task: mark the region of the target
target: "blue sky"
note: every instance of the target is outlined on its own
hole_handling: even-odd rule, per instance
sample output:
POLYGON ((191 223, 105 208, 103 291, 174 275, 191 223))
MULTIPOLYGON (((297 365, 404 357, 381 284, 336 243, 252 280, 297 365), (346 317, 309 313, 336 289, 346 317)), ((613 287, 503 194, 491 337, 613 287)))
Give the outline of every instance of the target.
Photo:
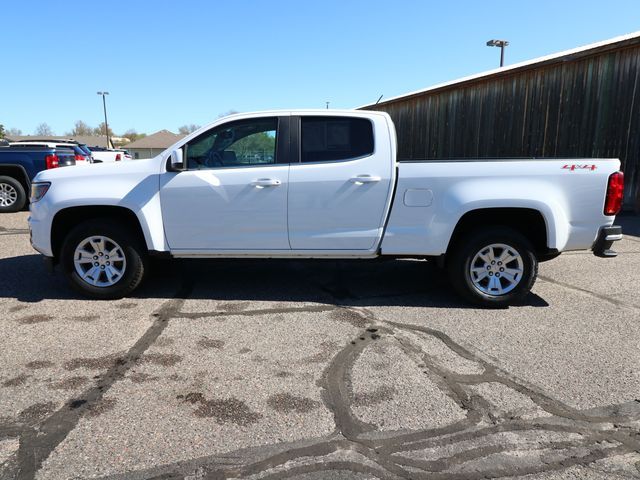
POLYGON ((117 134, 132 128, 148 134, 163 128, 175 131, 183 124, 206 124, 228 110, 247 111, 280 108, 323 108, 328 100, 331 108, 349 108, 375 101, 382 93, 386 98, 497 67, 500 49, 485 47, 486 40, 500 37, 511 42, 506 52, 507 65, 640 30, 640 2, 636 0, 565 0, 507 1, 329 0, 137 1, 5 1, 0 8, 0 123, 31 134, 40 122, 47 122, 57 134, 64 134, 80 119, 96 127, 103 119, 99 90, 108 90, 107 104, 110 125, 117 134))

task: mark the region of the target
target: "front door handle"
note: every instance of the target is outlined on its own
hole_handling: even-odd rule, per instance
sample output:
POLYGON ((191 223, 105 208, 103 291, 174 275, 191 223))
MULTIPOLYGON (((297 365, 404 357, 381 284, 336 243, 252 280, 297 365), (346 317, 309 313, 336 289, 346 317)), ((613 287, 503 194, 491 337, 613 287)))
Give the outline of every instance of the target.
POLYGON ((381 181, 381 177, 377 176, 367 175, 359 175, 349 179, 349 181, 355 184, 359 185, 367 183, 375 183, 381 181))
POLYGON ((265 178, 261 178, 251 183, 251 185, 255 186, 257 188, 261 188, 277 186, 281 185, 281 181, 276 179, 265 178))

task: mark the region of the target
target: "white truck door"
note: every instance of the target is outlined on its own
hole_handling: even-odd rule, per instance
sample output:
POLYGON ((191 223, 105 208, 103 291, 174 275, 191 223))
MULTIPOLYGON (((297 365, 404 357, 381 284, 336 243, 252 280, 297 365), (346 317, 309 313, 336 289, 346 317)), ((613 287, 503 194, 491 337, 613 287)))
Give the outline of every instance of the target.
POLYGON ((287 203, 289 134, 288 117, 260 117, 234 121, 217 126, 188 142, 183 148, 183 155, 187 170, 179 172, 167 172, 161 176, 160 196, 165 233, 170 250, 290 250, 287 233, 287 203))
POLYGON ((390 200, 394 166, 389 132, 384 116, 346 116, 329 114, 323 115, 292 117, 291 128, 299 148, 291 161, 289 177, 288 219, 290 245, 293 250, 370 250, 376 248, 383 231, 385 217, 390 200), (374 131, 382 134, 374 136, 374 131))

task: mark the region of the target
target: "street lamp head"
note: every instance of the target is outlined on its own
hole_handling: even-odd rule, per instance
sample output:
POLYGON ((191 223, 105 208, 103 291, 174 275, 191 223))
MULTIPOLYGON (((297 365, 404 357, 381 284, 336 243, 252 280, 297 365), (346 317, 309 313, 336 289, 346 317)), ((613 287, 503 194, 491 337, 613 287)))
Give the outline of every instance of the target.
POLYGON ((99 92, 101 91, 97 92, 98 95, 109 95, 109 92, 99 92))
POLYGON ((505 47, 509 45, 509 41, 504 40, 493 39, 486 42, 486 45, 489 46, 501 47, 505 47))

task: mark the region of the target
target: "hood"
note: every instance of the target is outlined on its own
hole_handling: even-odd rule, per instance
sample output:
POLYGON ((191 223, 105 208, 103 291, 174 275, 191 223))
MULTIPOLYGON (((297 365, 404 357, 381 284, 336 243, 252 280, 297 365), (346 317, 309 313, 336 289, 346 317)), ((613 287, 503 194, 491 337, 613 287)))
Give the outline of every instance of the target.
POLYGON ((33 180, 34 182, 53 181, 57 179, 94 179, 105 176, 147 173, 158 173, 162 162, 162 154, 150 159, 132 160, 117 162, 109 162, 93 164, 86 164, 56 168, 39 172, 33 180))

